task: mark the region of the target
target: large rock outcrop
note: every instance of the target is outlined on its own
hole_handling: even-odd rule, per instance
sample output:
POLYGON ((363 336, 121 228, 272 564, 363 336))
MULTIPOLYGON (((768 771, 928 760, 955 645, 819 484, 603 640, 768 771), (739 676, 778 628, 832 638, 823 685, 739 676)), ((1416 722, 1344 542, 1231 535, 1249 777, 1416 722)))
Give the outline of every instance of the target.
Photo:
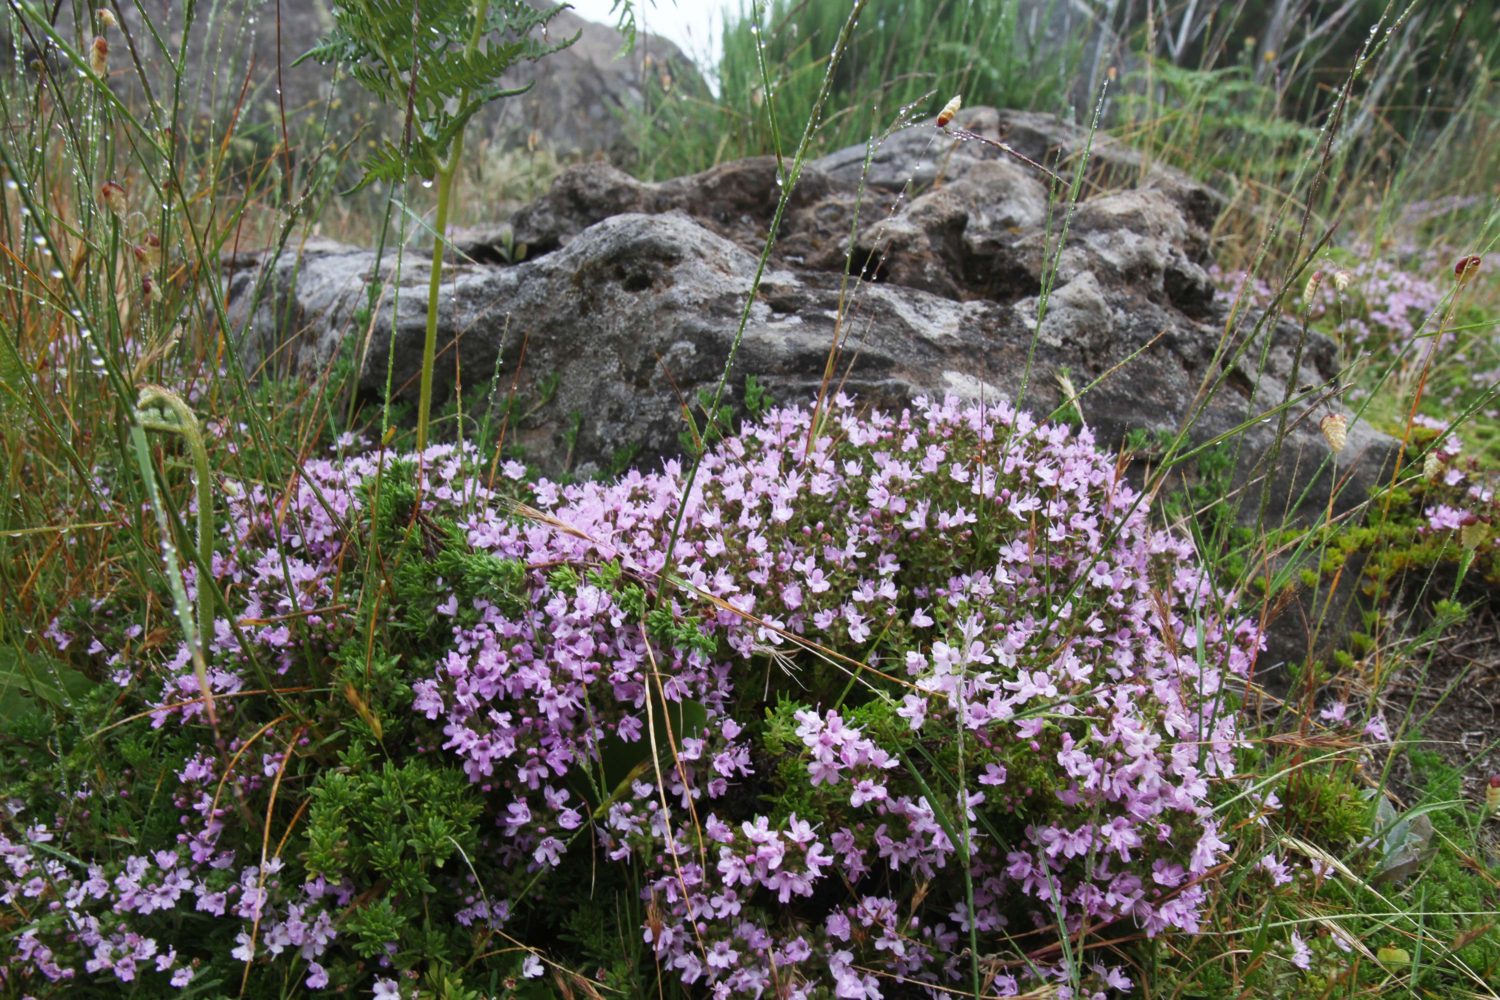
MULTIPOLYGON (((1317 427, 1328 405, 1301 402, 1276 415, 1287 394, 1333 383, 1335 345, 1315 333, 1306 334, 1295 373, 1300 331, 1291 325, 1227 324, 1205 270, 1218 198, 1182 176, 1144 163, 1128 147, 1095 138, 1080 201, 1070 219, 1039 173, 979 142, 960 142, 928 125, 898 132, 867 159, 862 146, 810 162, 793 196, 758 292, 745 310, 779 192, 773 159, 751 159, 660 184, 641 183, 601 163, 575 167, 510 223, 531 255, 512 265, 499 241, 470 235, 444 283, 440 321, 439 399, 453 387, 455 370, 478 396, 519 397, 509 439, 545 471, 606 469, 626 454, 644 461, 678 450, 685 409, 716 385, 742 319, 746 322, 727 389, 734 402, 751 374, 779 401, 809 401, 825 386, 887 409, 932 392, 1018 401, 1045 415, 1060 405, 1059 374, 1083 391, 1081 412, 1104 446, 1119 447, 1133 431, 1173 433, 1186 426, 1195 444, 1231 435, 1243 510, 1271 518, 1344 510, 1366 498, 1392 443, 1356 421, 1336 462, 1317 427)), ((352 322, 375 276, 371 252, 316 244, 299 257, 234 261, 230 295, 248 360, 290 373, 318 371, 342 346, 358 352, 363 390, 376 397, 385 389, 388 360, 398 393, 414 397, 425 318, 427 267, 409 255, 396 282, 388 265, 377 278, 389 284, 370 338, 352 322), (269 287, 253 315, 245 306, 261 281, 269 287)), ((975 108, 959 123, 1069 173, 1088 137, 1048 117, 975 108)))

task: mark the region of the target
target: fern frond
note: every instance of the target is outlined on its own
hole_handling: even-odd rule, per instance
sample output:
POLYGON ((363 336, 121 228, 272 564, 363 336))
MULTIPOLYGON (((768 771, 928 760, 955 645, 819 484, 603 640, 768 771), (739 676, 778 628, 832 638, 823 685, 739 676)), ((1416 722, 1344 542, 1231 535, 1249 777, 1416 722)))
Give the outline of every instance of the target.
POLYGON ((429 179, 435 176, 438 164, 435 148, 430 141, 420 141, 414 136, 408 151, 404 152, 401 146, 388 141, 382 141, 376 151, 360 161, 361 177, 353 186, 342 193, 346 195, 355 193, 376 182, 400 184, 413 175, 429 179))
POLYGON ((486 17, 482 44, 468 49, 476 25, 473 0, 335 0, 334 30, 296 62, 312 59, 323 64, 338 63, 373 96, 394 108, 411 104, 416 120, 407 164, 398 149, 388 143, 364 161, 365 175, 355 190, 377 180, 396 181, 413 173, 431 177, 468 121, 488 102, 524 93, 531 86, 502 87, 497 80, 519 62, 533 62, 572 44, 578 35, 555 43, 536 37, 563 8, 538 9, 523 0, 492 0, 486 17))

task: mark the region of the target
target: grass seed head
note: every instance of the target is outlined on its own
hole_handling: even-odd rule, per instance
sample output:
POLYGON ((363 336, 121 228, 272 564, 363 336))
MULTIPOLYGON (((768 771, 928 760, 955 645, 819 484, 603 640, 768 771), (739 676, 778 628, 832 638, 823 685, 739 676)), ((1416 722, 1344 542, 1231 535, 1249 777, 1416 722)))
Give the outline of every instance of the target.
POLYGON ((124 219, 128 209, 128 202, 125 189, 121 184, 112 180, 102 183, 99 192, 99 199, 102 205, 113 215, 118 219, 124 219))
POLYGON ((1443 462, 1440 452, 1435 449, 1426 453, 1423 461, 1422 474, 1424 478, 1430 481, 1434 481, 1442 474, 1443 462))
POLYGON ((937 115, 936 124, 938 128, 945 129, 961 108, 962 104, 961 95, 956 95, 948 101, 937 115))
POLYGON ((1320 429, 1331 450, 1336 454, 1340 453, 1346 448, 1348 419, 1339 413, 1329 413, 1320 420, 1320 429))
POLYGON ((1477 551, 1489 538, 1490 525, 1487 519, 1470 512, 1465 514, 1459 528, 1459 538, 1461 547, 1471 552, 1477 551))
POLYGON ((109 44, 103 36, 96 36, 93 41, 89 53, 89 65, 94 74, 100 77, 105 77, 108 73, 109 44))
POLYGON ((1477 255, 1468 255, 1459 259, 1454 266, 1454 274, 1457 281, 1460 286, 1468 283, 1477 273, 1481 263, 1481 257, 1477 255))
POLYGON ((1324 276, 1324 272, 1320 269, 1313 272, 1304 289, 1302 296, 1302 304, 1304 308, 1309 307, 1314 299, 1320 286, 1324 276))

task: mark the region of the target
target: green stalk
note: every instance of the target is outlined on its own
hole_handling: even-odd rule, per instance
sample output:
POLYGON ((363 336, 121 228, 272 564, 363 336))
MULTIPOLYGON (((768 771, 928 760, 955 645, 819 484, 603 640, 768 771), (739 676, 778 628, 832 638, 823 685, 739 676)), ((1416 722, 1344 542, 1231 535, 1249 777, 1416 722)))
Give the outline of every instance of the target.
MULTIPOLYGON (((441 278, 453 184, 463 152, 465 127, 454 137, 451 150, 438 168, 438 202, 435 223, 434 243, 428 294, 428 307, 422 358, 416 448, 419 454, 424 451, 427 443, 431 404, 441 278)), ((465 48, 465 58, 472 58, 483 36, 490 0, 477 0, 473 29, 465 48)), ((459 103, 460 108, 468 103, 469 92, 464 88, 459 103)))
MULTIPOLYGON (((438 173, 438 202, 428 296, 427 318, 422 357, 416 448, 419 454, 426 448, 431 404, 441 278, 446 241, 445 236, 451 201, 451 191, 456 171, 446 165, 438 173)), ((454 143, 454 154, 461 152, 462 137, 461 133, 454 143)))
POLYGON ((132 431, 137 459, 158 519, 171 588, 179 619, 189 642, 200 692, 209 720, 217 729, 217 722, 206 670, 207 649, 214 627, 211 567, 214 530, 211 468, 198 422, 191 409, 179 395, 161 386, 148 385, 142 388, 134 415, 137 426, 132 431), (158 493, 154 473, 147 450, 145 431, 176 434, 184 438, 191 453, 195 469, 197 513, 197 573, 196 622, 189 611, 164 506, 158 493))
MULTIPOLYGON (((143 429, 178 434, 184 438, 193 458, 196 482, 198 560, 200 577, 211 564, 213 541, 212 478, 207 452, 196 417, 179 395, 161 386, 147 385, 141 391, 135 418, 143 429)), ((205 649, 213 626, 213 605, 211 591, 206 580, 200 579, 196 599, 197 611, 196 617, 199 645, 205 649)))

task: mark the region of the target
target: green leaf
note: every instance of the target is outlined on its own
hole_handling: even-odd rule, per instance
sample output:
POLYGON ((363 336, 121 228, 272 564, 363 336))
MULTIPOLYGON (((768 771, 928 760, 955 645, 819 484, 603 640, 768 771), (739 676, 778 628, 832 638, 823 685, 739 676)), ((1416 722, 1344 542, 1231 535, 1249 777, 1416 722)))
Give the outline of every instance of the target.
POLYGON ((49 657, 30 653, 11 647, 0 647, 0 722, 11 723, 44 709, 63 711, 90 691, 94 683, 77 670, 49 657))
POLYGON ((355 936, 354 950, 363 957, 372 958, 385 952, 387 943, 400 940, 405 921, 397 914, 389 897, 382 896, 373 900, 357 911, 345 922, 345 928, 355 936))
POLYGON ((476 29, 474 4, 468 0, 429 0, 416 8, 405 0, 338 0, 334 5, 334 30, 298 60, 340 65, 370 94, 390 108, 410 108, 415 120, 400 145, 389 140, 362 162, 363 176, 353 191, 378 181, 401 183, 413 174, 426 178, 435 176, 470 119, 490 102, 526 92, 532 86, 502 87, 497 81, 517 63, 537 60, 572 44, 578 35, 550 45, 531 33, 547 25, 562 8, 538 9, 523 0, 491 1, 478 45, 471 45, 476 29))

